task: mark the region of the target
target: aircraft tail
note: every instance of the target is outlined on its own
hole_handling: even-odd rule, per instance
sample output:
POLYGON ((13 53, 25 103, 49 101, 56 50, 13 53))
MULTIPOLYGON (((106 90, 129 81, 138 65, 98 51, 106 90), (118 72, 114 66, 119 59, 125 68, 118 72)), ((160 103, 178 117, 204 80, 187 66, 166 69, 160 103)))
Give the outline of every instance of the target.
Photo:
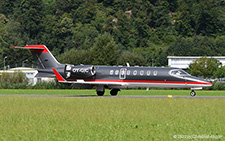
POLYGON ((24 47, 21 47, 15 46, 11 48, 14 48, 29 49, 38 65, 38 72, 39 72, 36 77, 55 77, 55 75, 53 71, 51 70, 54 68, 64 69, 65 65, 59 63, 51 53, 45 45, 28 45, 24 47))

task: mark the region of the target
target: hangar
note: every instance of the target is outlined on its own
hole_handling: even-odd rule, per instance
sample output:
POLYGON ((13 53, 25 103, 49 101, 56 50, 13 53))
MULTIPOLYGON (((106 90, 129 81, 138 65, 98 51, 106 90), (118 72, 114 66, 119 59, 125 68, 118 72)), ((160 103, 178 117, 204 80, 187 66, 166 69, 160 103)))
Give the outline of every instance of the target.
MULTIPOLYGON (((174 67, 183 69, 187 69, 190 63, 191 63, 197 59, 202 57, 204 56, 170 56, 166 57, 168 58, 168 66, 170 67, 174 67)), ((217 59, 221 62, 224 67, 225 63, 225 56, 207 56, 207 58, 213 58, 217 59)))

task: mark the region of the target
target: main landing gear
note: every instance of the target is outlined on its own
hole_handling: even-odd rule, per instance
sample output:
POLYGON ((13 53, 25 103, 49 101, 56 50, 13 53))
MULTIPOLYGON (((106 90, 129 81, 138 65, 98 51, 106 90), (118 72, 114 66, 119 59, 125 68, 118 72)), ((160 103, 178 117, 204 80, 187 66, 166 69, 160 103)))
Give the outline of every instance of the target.
MULTIPOLYGON (((104 86, 97 86, 97 87, 96 91, 98 96, 103 96, 105 92, 105 90, 104 86)), ((111 96, 115 96, 119 93, 117 92, 120 91, 120 89, 112 89, 110 92, 111 96)))
POLYGON ((105 89, 103 85, 98 85, 100 86, 96 86, 96 91, 98 96, 103 96, 105 91, 105 89))
POLYGON ((190 94, 193 98, 196 94, 196 93, 193 89, 190 94))
POLYGON ((112 89, 110 92, 110 93, 112 96, 116 96, 118 93, 119 90, 120 92, 120 89, 112 89))
POLYGON ((99 96, 103 96, 105 91, 97 91, 97 95, 99 96))

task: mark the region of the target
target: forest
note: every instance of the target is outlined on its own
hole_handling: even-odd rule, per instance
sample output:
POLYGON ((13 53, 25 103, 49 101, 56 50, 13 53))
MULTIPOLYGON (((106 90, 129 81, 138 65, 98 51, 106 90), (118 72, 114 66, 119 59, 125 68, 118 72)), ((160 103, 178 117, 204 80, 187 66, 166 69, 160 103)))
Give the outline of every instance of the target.
POLYGON ((22 66, 22 64, 29 67, 34 63, 31 54, 26 50, 19 50, 11 49, 10 46, 22 46, 36 44, 45 44, 61 63, 77 64, 120 65, 125 65, 128 61, 130 65, 151 66, 167 66, 167 56, 225 56, 225 0, 1 0, 0 5, 0 66, 2 70, 4 64, 9 67, 22 66))

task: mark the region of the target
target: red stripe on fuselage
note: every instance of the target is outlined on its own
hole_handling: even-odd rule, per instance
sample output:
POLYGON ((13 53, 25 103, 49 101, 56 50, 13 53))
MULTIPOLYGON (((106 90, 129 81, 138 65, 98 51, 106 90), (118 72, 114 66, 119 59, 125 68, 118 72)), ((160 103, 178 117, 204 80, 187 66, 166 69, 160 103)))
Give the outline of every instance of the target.
MULTIPOLYGON (((200 85, 212 85, 211 83, 199 82, 193 82, 177 81, 154 81, 138 80, 110 80, 94 79, 86 79, 86 80, 84 79, 85 82, 116 82, 121 83, 119 82, 134 83, 159 83, 174 84, 185 84, 200 85)), ((75 79, 70 79, 67 81, 78 81, 75 79)))
POLYGON ((52 69, 58 81, 63 82, 65 82, 64 78, 55 70, 57 69, 52 68, 54 69, 52 69))

